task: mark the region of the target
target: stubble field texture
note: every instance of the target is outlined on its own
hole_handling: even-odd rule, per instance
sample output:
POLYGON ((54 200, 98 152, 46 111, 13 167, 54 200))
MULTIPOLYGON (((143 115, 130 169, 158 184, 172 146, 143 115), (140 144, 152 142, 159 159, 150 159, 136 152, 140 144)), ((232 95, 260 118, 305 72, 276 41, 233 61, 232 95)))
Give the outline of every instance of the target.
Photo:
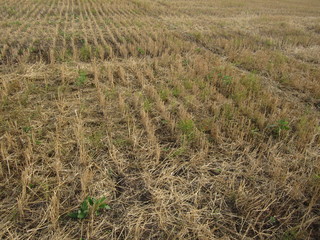
POLYGON ((84 239, 88 240, 109 239, 188 239, 192 240, 219 239, 248 239, 311 240, 320 239, 320 126, 320 2, 316 0, 247 0, 56 0, 0 0, 0 239, 84 239))

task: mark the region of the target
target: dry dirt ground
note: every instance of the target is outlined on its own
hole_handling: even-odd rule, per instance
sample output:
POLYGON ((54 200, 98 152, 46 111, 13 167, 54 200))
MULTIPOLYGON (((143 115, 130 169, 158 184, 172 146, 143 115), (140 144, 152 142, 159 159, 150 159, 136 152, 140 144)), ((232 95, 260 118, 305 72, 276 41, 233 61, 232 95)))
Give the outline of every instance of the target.
POLYGON ((88 240, 109 239, 204 239, 264 239, 296 240, 319 239, 320 233, 320 126, 320 2, 316 0, 246 0, 59 0, 0 0, 0 239, 84 239, 88 240), (87 197, 104 200, 110 207, 89 201, 87 197), (73 217, 69 214, 79 210, 73 217))

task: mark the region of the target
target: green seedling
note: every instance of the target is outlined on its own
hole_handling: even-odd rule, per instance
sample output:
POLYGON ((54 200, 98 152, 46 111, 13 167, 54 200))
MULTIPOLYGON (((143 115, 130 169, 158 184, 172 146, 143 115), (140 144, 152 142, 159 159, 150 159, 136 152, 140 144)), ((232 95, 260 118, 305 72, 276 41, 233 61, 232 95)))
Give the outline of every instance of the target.
POLYGON ((32 127, 28 126, 22 128, 25 133, 27 133, 31 131, 32 127))
POLYGON ((223 83, 227 85, 231 84, 232 82, 232 77, 230 76, 223 76, 222 79, 223 83))
POLYGON ((129 139, 125 138, 118 138, 114 140, 113 141, 113 142, 116 146, 121 147, 129 146, 133 144, 132 143, 129 139))
POLYGON ((251 133, 254 134, 259 134, 259 129, 257 128, 253 128, 252 130, 251 128, 251 133))
POLYGON ((138 49, 137 47, 137 51, 141 54, 145 54, 145 50, 143 50, 143 49, 139 47, 138 49))
POLYGON ((76 84, 79 86, 84 84, 86 82, 87 78, 87 76, 85 72, 81 70, 79 72, 79 76, 78 76, 76 84))
POLYGON ((320 174, 314 174, 312 177, 313 183, 316 185, 320 185, 320 174))
POLYGON ((219 73, 218 76, 221 81, 226 85, 228 85, 232 83, 232 77, 230 76, 224 75, 221 73, 219 73))
POLYGON ((92 197, 87 197, 81 204, 79 209, 76 211, 69 213, 68 216, 74 219, 83 219, 89 216, 90 213, 94 213, 95 215, 99 215, 101 210, 106 209, 108 210, 111 209, 109 205, 105 203, 106 197, 103 197, 99 199, 91 198, 92 197))
POLYGON ((117 91, 114 89, 107 89, 106 88, 105 93, 106 98, 111 99, 115 99, 117 96, 117 91))
POLYGON ((194 135, 195 124, 194 124, 193 120, 189 119, 185 120, 181 120, 178 124, 178 127, 183 134, 189 138, 192 138, 194 135))
POLYGON ((320 180, 320 174, 315 174, 314 177, 316 180, 320 180))
POLYGON ((269 220, 270 224, 274 225, 278 223, 278 221, 276 217, 272 216, 269 218, 269 220))
POLYGON ((199 42, 202 38, 202 34, 199 32, 195 32, 191 34, 191 36, 195 41, 199 42))
MULTIPOLYGON (((212 70, 212 72, 211 70, 209 74, 207 74, 206 79, 207 80, 212 80, 214 78, 215 70, 212 70)), ((219 77, 219 74, 218 75, 219 77)))
POLYGON ((193 86, 193 82, 190 80, 184 80, 183 84, 184 86, 187 90, 191 90, 193 86))
POLYGON ((143 107, 145 111, 149 112, 152 108, 153 104, 152 103, 149 99, 146 99, 143 104, 143 107))
MULTIPOLYGON (((79 56, 81 61, 88 62, 90 60, 91 56, 91 51, 89 46, 85 45, 83 45, 80 49, 80 51, 79 56)), ((85 42, 84 39, 83 42, 85 42)))
POLYGON ((282 237, 282 238, 279 239, 284 240, 297 240, 302 238, 299 238, 299 234, 297 229, 296 228, 292 228, 292 229, 287 230, 282 237))
POLYGON ((170 156, 174 158, 174 157, 178 157, 182 155, 186 152, 186 149, 183 147, 181 147, 177 149, 170 154, 170 156))
POLYGON ((37 53, 37 48, 33 47, 31 47, 30 50, 31 53, 37 53))
POLYGON ((184 66, 188 66, 190 62, 188 59, 184 59, 182 62, 183 67, 184 66))
POLYGON ((272 129, 272 133, 276 136, 280 136, 281 132, 290 130, 289 124, 290 123, 284 120, 280 120, 275 124, 273 124, 269 126, 268 127, 272 129))
POLYGON ((166 90, 161 90, 159 94, 162 101, 167 101, 169 97, 169 91, 165 89, 166 90))
POLYGON ((181 90, 178 88, 176 87, 172 89, 172 95, 175 97, 179 97, 181 93, 181 90))

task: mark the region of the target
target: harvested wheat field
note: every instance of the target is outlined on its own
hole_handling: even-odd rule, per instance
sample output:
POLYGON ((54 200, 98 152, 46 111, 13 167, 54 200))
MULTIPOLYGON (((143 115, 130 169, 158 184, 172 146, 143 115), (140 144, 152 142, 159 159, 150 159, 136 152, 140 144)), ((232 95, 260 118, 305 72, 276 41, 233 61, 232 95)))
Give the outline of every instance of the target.
POLYGON ((78 240, 123 239, 165 239, 170 240, 247 239, 311 240, 320 239, 320 2, 316 0, 246 0, 0 0, 0 178, 0 239, 73 239, 78 240))

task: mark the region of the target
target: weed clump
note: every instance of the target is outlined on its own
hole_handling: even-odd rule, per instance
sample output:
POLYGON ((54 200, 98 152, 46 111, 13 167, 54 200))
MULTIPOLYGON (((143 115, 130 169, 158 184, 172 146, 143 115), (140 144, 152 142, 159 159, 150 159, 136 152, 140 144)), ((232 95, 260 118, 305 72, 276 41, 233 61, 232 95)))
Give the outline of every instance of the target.
POLYGON ((81 70, 79 71, 79 75, 76 80, 76 84, 79 86, 84 85, 87 80, 87 75, 85 71, 81 70))
POLYGON ((280 137, 281 133, 286 131, 290 130, 289 123, 289 122, 284 120, 280 120, 278 121, 274 124, 268 126, 271 130, 272 135, 275 137, 280 137))
POLYGON ((81 219, 79 220, 86 218, 91 214, 99 215, 101 212, 101 210, 105 209, 110 210, 111 208, 106 202, 105 204, 106 197, 103 197, 99 199, 97 199, 90 197, 88 197, 84 199, 84 200, 81 204, 79 209, 76 211, 69 213, 68 216, 74 219, 81 219))

